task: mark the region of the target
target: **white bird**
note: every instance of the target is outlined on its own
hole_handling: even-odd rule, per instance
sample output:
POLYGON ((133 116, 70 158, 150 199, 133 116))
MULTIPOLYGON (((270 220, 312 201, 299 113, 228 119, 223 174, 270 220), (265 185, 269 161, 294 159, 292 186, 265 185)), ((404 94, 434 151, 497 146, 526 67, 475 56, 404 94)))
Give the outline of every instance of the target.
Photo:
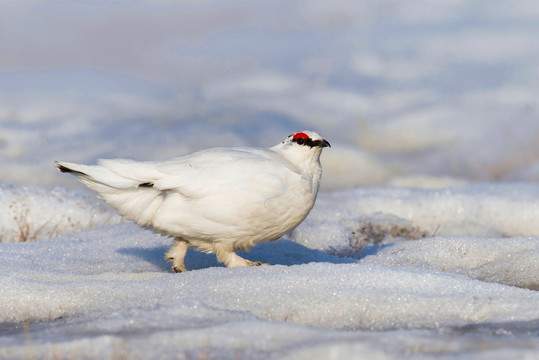
POLYGON ((331 145, 318 134, 312 131, 302 131, 290 135, 281 143, 268 149, 242 147, 209 149, 161 162, 139 162, 124 159, 100 160, 93 166, 62 162, 55 162, 59 171, 73 174, 84 184, 97 192, 99 197, 126 217, 141 226, 151 228, 174 237, 174 244, 166 254, 166 259, 172 262, 172 269, 176 272, 185 272, 184 257, 189 246, 206 253, 215 253, 219 261, 230 267, 263 265, 245 259, 236 254, 236 250, 247 250, 257 243, 276 240, 299 225, 309 213, 315 203, 322 171, 319 159, 322 149, 331 145))

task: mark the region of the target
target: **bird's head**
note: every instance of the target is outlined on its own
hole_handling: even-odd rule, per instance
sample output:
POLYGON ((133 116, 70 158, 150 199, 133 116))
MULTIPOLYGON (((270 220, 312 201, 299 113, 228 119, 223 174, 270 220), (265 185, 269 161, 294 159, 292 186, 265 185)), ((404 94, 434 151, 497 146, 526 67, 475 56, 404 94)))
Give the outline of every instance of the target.
POLYGON ((291 134, 280 144, 274 147, 274 150, 278 151, 290 161, 296 164, 306 163, 314 161, 318 162, 322 149, 326 147, 331 147, 331 145, 317 133, 313 131, 303 130, 305 131, 298 132, 291 134))
POLYGON ((283 143, 283 145, 287 143, 295 147, 298 146, 312 149, 315 148, 321 149, 325 147, 332 147, 329 143, 318 134, 316 132, 304 130, 304 131, 295 133, 288 136, 283 143))

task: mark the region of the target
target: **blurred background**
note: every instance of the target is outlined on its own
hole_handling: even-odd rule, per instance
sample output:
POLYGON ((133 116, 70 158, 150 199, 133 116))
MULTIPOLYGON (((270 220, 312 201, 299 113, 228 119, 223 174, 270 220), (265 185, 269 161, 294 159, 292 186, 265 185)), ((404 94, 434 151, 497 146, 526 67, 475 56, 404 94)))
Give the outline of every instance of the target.
POLYGON ((74 179, 59 175, 53 167, 53 160, 93 163, 99 158, 127 157, 139 160, 161 160, 209 147, 224 146, 273 146, 292 132, 305 129, 316 130, 334 146, 323 153, 323 190, 382 184, 424 187, 454 186, 477 181, 539 181, 539 3, 533 0, 509 1, 440 0, 436 1, 356 0, 255 1, 155 0, 5 0, 0 3, 0 179, 1 183, 76 186, 74 179))

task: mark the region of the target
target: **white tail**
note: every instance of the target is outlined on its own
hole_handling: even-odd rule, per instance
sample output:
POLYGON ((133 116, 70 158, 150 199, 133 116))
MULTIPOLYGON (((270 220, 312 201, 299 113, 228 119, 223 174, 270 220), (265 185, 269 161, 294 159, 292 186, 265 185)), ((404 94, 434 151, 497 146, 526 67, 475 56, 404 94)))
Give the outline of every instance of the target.
POLYGON ((64 162, 56 162, 56 166, 61 172, 70 173, 76 176, 80 181, 91 189, 97 192, 100 198, 113 207, 117 209, 123 215, 143 226, 150 225, 155 214, 163 200, 161 191, 154 189, 148 180, 140 179, 134 179, 123 176, 104 166, 100 165, 91 166, 64 162))

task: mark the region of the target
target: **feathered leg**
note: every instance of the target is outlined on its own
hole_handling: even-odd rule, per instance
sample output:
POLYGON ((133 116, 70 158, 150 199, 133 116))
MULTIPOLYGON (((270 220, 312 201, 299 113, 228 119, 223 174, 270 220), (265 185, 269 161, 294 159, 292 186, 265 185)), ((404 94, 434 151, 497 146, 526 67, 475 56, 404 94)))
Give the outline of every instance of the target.
POLYGON ((184 264, 184 260, 187 250, 190 244, 182 238, 176 237, 173 245, 170 249, 165 255, 165 257, 167 260, 172 262, 172 270, 177 273, 181 272, 185 272, 187 271, 184 264))
POLYGON ((265 265, 269 264, 264 264, 258 261, 254 262, 243 258, 238 255, 228 246, 220 244, 215 244, 215 251, 217 259, 228 267, 256 266, 265 265))

